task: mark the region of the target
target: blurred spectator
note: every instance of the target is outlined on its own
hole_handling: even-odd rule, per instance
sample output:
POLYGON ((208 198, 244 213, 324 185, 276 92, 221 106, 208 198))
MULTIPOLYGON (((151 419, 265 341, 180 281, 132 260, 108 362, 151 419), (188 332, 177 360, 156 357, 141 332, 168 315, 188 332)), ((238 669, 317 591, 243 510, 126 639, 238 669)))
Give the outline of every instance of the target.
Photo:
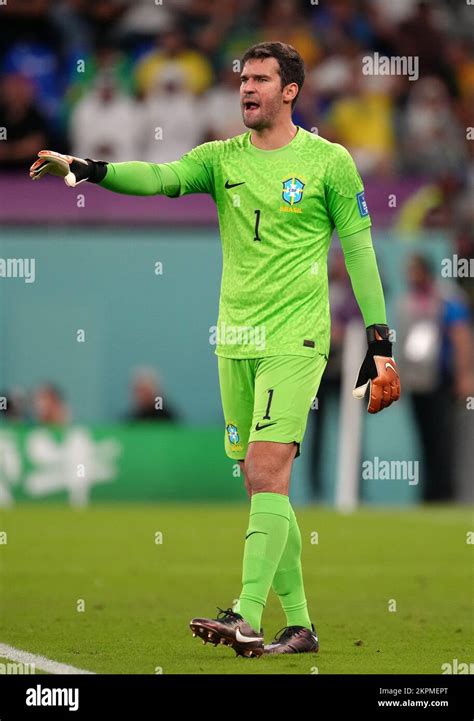
POLYGON ((345 40, 338 48, 337 52, 331 52, 326 54, 317 65, 312 72, 309 73, 303 91, 310 86, 313 90, 323 102, 320 108, 322 111, 326 110, 329 104, 343 94, 347 88, 351 87, 353 71, 353 65, 352 61, 358 54, 358 46, 349 40, 345 40))
MULTIPOLYGON (((173 13, 177 8, 177 0, 172 3, 173 7, 172 9, 168 3, 164 2, 160 5, 148 0, 135 0, 129 3, 126 11, 117 25, 117 30, 120 37, 126 38, 128 43, 132 38, 138 42, 148 37, 153 37, 171 28, 173 24, 173 13)), ((189 4, 185 1, 185 7, 189 4)))
POLYGON ((72 154, 81 157, 103 158, 110 162, 117 162, 137 159, 139 154, 138 143, 138 136, 139 110, 135 101, 128 96, 121 92, 114 77, 106 73, 97 77, 95 87, 86 95, 82 98, 73 111, 71 121, 71 139, 72 154))
POLYGON ((319 98, 309 83, 305 82, 301 91, 298 96, 298 101, 293 114, 293 122, 311 132, 319 133, 319 125, 320 115, 318 105, 319 98))
POLYGON ((1 15, 0 52, 2 56, 7 49, 20 43, 36 43, 40 40, 44 46, 56 52, 60 49, 61 39, 56 31, 55 24, 51 14, 54 4, 54 0, 14 0, 14 2, 4 2, 1 6, 1 15))
POLYGON ((220 77, 220 82, 209 90, 203 97, 201 103, 201 115, 205 130, 206 139, 213 140, 223 140, 247 131, 242 120, 239 101, 240 73, 229 68, 222 71, 220 77))
POLYGON ((418 189, 402 204, 397 218, 396 229, 404 233, 411 233, 419 231, 425 228, 436 228, 449 230, 456 224, 463 221, 465 217, 465 195, 463 191, 464 186, 459 177, 452 173, 443 173, 431 182, 425 183, 418 189))
POLYGON ((6 130, 6 139, 0 142, 0 166, 5 169, 24 169, 26 165, 31 164, 31 158, 35 157, 37 150, 48 146, 48 128, 44 118, 34 103, 34 91, 31 82, 23 76, 16 74, 10 74, 3 77, 0 84, 0 114, 1 122, 6 130))
POLYGON ((474 92, 474 40, 457 37, 451 37, 448 42, 446 48, 446 56, 450 66, 454 79, 456 93, 463 97, 472 96, 474 92))
POLYGON ((34 87, 37 106, 53 125, 57 127, 60 103, 63 90, 60 56, 61 40, 51 16, 52 0, 18 0, 14 3, 8 3, 1 5, 1 44, 2 72, 8 74, 19 74, 30 80, 34 87))
POLYGON ((95 0, 91 2, 87 0, 66 0, 63 4, 62 11, 66 20, 62 25, 71 27, 71 21, 75 31, 80 33, 88 49, 92 48, 101 42, 113 40, 119 21, 123 17, 129 6, 133 4, 133 0, 95 0))
POLYGON ((281 42, 287 43, 297 48, 305 63, 307 71, 312 70, 321 53, 316 37, 311 31, 300 8, 293 0, 272 0, 265 15, 262 31, 262 41, 273 41, 277 39, 281 42))
POLYGON ((464 297, 452 282, 438 283, 430 263, 423 256, 412 256, 407 267, 408 289, 399 302, 397 345, 396 359, 399 365, 403 390, 409 397, 422 448, 423 499, 427 501, 453 499, 454 424, 455 399, 465 404, 468 396, 474 394, 473 355, 473 343, 469 313, 464 297))
POLYGON ((451 229, 460 218, 459 211, 459 201, 462 197, 462 183, 460 179, 456 174, 447 172, 442 174, 438 179, 437 186, 439 193, 439 202, 426 213, 423 223, 423 228, 438 228, 451 229))
POLYGON ((458 172, 466 156, 463 134, 455 115, 449 95, 443 82, 438 77, 425 77, 412 84, 405 115, 402 122, 401 139, 405 167, 407 171, 429 174, 451 171, 458 172))
MULTIPOLYGON (((459 258, 463 258, 470 261, 474 258, 474 225, 471 219, 464 224, 460 224, 454 243, 454 252, 459 258)), ((474 280, 472 274, 470 276, 458 278, 458 283, 466 295, 470 308, 471 317, 474 318, 474 280)))
POLYGON ((48 424, 65 425, 70 422, 70 411, 64 399, 60 390, 53 384, 47 383, 38 387, 33 394, 33 412, 34 420, 40 424, 48 424))
MULTIPOLYGON (((463 135, 465 155, 463 165, 458 169, 458 173, 466 173, 467 181, 471 185, 471 190, 474 189, 474 144, 472 136, 472 119, 474 116, 474 87, 460 98, 458 105, 455 109, 458 120, 460 132, 463 135)), ((472 192, 470 196, 472 199, 472 192)))
POLYGON ((362 56, 352 61, 352 78, 343 95, 333 103, 329 112, 324 119, 322 135, 347 147, 353 156, 361 174, 384 174, 392 171, 395 147, 394 120, 394 104, 391 95, 391 90, 397 82, 393 76, 371 76, 362 74, 362 56))
POLYGON ((144 57, 139 63, 136 71, 137 85, 140 92, 145 96, 153 92, 161 82, 162 75, 171 70, 182 73, 187 91, 197 94, 204 92, 212 84, 212 67, 206 58, 197 51, 192 49, 187 45, 185 36, 180 28, 175 27, 164 32, 159 38, 156 49, 144 57))
POLYGON ((136 370, 133 375, 132 382, 132 407, 126 418, 129 421, 176 421, 178 417, 167 401, 164 400, 158 377, 155 371, 149 368, 142 368, 136 370))
POLYGON ((397 26, 396 41, 397 51, 400 56, 419 57, 420 74, 424 76, 435 74, 445 75, 447 65, 444 56, 443 15, 440 4, 437 0, 421 0, 417 5, 413 13, 397 26))
POLYGON ((24 422, 28 420, 28 415, 26 407, 27 398, 24 389, 20 387, 16 387, 8 392, 0 390, 0 399, 6 398, 6 408, 3 409, 3 400, 2 403, 2 410, 0 410, 0 420, 4 419, 10 422, 24 422))
POLYGON ((321 44, 327 51, 340 53, 342 47, 350 37, 361 47, 373 45, 373 28, 371 22, 369 9, 362 3, 347 2, 346 0, 332 0, 332 3, 322 3, 314 8, 311 18, 315 34, 321 44))
MULTIPOLYGON (((69 84, 63 110, 66 116, 71 112, 77 102, 85 95, 94 91, 105 77, 110 85, 113 82, 117 92, 123 97, 125 95, 134 96, 134 81, 131 61, 128 56, 109 43, 100 43, 96 49, 95 53, 86 56, 78 65, 75 60, 71 65, 69 73, 69 84)), ((125 125, 123 134, 124 142, 129 131, 125 125)))
POLYGON ((370 0, 370 3, 380 19, 385 24, 392 27, 398 25, 400 22, 408 20, 414 13, 418 4, 419 0, 397 0, 397 2, 388 2, 385 0, 370 0))
POLYGON ((141 112, 142 139, 140 157, 149 162, 161 163, 170 162, 178 159, 185 153, 200 143, 204 137, 204 121, 200 111, 201 107, 196 97, 186 89, 186 82, 183 69, 176 66, 170 65, 164 68, 157 79, 158 84, 150 94, 144 103, 141 112))

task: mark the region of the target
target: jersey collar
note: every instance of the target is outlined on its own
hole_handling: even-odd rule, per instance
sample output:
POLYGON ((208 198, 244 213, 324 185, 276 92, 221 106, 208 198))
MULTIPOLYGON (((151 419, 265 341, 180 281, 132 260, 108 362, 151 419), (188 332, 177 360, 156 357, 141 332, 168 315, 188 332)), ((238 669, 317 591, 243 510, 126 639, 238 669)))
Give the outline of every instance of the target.
POLYGON ((258 148, 254 146, 251 142, 251 132, 250 130, 247 132, 245 141, 246 149, 254 153, 263 155, 267 155, 281 153, 290 149, 292 149, 300 142, 303 135, 303 130, 300 125, 296 125, 297 131, 295 135, 290 142, 283 146, 279 148, 271 150, 267 150, 258 148))

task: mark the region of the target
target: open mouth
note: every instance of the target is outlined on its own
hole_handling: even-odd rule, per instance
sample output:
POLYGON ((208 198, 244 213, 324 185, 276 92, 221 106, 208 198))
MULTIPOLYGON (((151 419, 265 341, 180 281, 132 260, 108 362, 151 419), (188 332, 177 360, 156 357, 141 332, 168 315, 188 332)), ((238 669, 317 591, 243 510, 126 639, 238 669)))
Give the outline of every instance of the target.
POLYGON ((249 101, 244 101, 243 105, 245 110, 253 110, 258 108, 259 106, 259 104, 254 101, 253 101, 247 100, 249 101))

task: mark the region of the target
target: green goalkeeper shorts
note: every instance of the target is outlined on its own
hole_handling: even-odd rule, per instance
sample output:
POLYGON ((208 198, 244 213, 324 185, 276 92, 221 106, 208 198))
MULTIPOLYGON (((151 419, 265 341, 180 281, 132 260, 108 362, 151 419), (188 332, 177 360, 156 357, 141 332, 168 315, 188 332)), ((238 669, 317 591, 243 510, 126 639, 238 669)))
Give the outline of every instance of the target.
POLYGON ((218 356, 219 379, 225 424, 225 449, 228 456, 235 460, 244 460, 249 443, 255 441, 268 441, 284 443, 294 442, 298 445, 296 457, 300 455, 301 446, 311 405, 316 396, 327 361, 324 355, 317 353, 314 357, 294 356, 285 355, 251 359, 234 359, 218 356))

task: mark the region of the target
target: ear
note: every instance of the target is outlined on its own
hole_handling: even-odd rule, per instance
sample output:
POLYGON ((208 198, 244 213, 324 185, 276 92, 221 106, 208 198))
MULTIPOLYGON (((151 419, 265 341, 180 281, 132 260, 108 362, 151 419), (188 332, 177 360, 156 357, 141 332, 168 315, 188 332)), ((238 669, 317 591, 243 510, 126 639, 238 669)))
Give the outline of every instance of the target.
POLYGON ((297 83, 289 83, 283 90, 283 101, 287 103, 291 103, 298 94, 298 87, 297 83))

